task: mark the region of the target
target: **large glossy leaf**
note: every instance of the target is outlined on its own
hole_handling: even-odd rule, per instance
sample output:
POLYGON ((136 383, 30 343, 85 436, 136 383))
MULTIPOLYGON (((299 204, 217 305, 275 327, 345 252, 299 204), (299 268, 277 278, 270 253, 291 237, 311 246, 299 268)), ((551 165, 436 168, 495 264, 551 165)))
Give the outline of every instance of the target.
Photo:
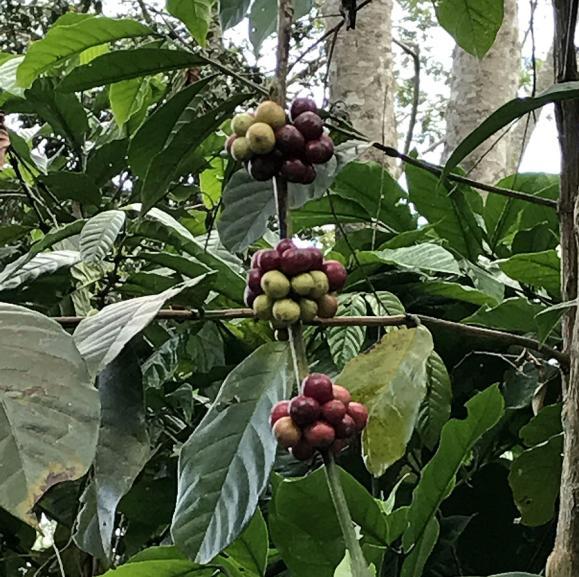
MULTIPOLYGON (((352 327, 333 327, 328 330, 328 343, 332 358, 337 368, 340 370, 352 359, 359 353, 363 345, 366 334, 366 327, 360 326, 354 326, 352 327)), ((337 316, 341 317, 352 316, 363 316, 366 312, 366 302, 362 296, 358 295, 346 295, 340 299, 337 316)))
POLYGON ((115 210, 111 210, 100 213, 89 219, 82 230, 80 237, 80 246, 81 258, 86 262, 100 262, 108 255, 113 246, 120 232, 125 221, 126 215, 125 211, 115 210))
POLYGON ((536 253, 522 254, 517 254, 506 260, 499 262, 500 269, 513 279, 521 283, 530 285, 536 288, 543 288, 552 295, 556 297, 560 297, 561 289, 561 262, 556 250, 550 250, 536 253))
POLYGON ((404 560, 399 577, 422 577, 425 565, 437 542, 440 530, 440 527, 437 519, 434 516, 429 522, 423 534, 412 550, 404 560))
POLYGON ((419 292, 431 296, 451 299, 478 305, 488 305, 493 306, 499 304, 495 297, 473 287, 467 285, 454 282, 442 281, 427 281, 419 284, 415 289, 419 292))
POLYGON ((143 207, 141 212, 146 213, 160 200, 168 193, 169 186, 182 160, 207 138, 236 108, 249 97, 244 94, 238 94, 201 117, 195 118, 183 124, 168 145, 153 158, 145 176, 141 193, 143 207))
POLYGON ((193 287, 206 279, 206 274, 169 289, 159 294, 137 298, 108 305, 96 314, 83 320, 74 331, 74 339, 78 348, 85 360, 91 374, 96 375, 119 355, 123 348, 132 338, 143 330, 154 318, 166 301, 176 296, 185 289, 193 287))
POLYGON ((483 434, 497 423, 503 414, 504 403, 497 385, 493 385, 467 402, 468 417, 463 420, 453 419, 444 426, 439 447, 434 456, 423 470, 420 480, 414 491, 412 503, 408 512, 408 526, 403 536, 403 544, 406 552, 417 543, 436 514, 441 503, 451 492, 454 487, 455 477, 462 463, 469 455, 473 447, 483 434))
MULTIPOLYGON (((324 472, 321 468, 305 477, 297 479, 287 479, 274 484, 274 495, 270 505, 269 525, 274 542, 294 577, 333 577, 335 570, 345 555, 345 546, 333 503, 328 488, 324 472)), ((348 506, 354 522, 360 529, 363 543, 378 545, 384 545, 388 531, 385 518, 381 513, 377 503, 360 483, 345 471, 340 469, 341 480, 348 506)))
POLYGON ((268 528, 260 509, 258 508, 250 523, 236 541, 225 550, 225 554, 231 557, 245 570, 256 576, 264 575, 267 567, 269 538, 268 533, 268 528))
POLYGON ((417 429, 424 444, 432 450, 438 442, 442 430, 451 415, 452 391, 450 377, 442 359, 437 353, 433 352, 427 361, 427 393, 423 403, 420 408, 417 425, 417 429))
POLYGON ((195 40, 204 47, 212 16, 211 10, 215 0, 167 0, 166 7, 169 13, 179 19, 184 23, 195 40))
POLYGON ((409 192, 409 197, 421 216, 427 219, 440 237, 448 241, 450 247, 475 262, 482 249, 482 233, 475 219, 471 202, 475 194, 479 200, 478 193, 463 187, 451 188, 440 185, 437 177, 423 169, 407 165, 405 171, 409 192))
POLYGON ((322 198, 311 200, 300 209, 292 212, 292 223, 297 231, 308 228, 330 224, 336 224, 336 221, 343 225, 350 223, 368 223, 372 221, 372 218, 362 206, 356 202, 342 198, 336 195, 329 195, 322 198))
POLYGON ((363 449, 366 466, 370 472, 376 476, 382 475, 389 466, 403 456, 415 426, 420 405, 426 393, 426 363, 433 349, 432 337, 424 327, 408 329, 405 328, 387 333, 378 344, 368 352, 351 360, 335 381, 349 389, 355 399, 365 403, 369 409, 369 423, 363 434, 363 449))
POLYGON ((219 4, 220 14, 220 20, 223 31, 236 25, 243 20, 248 10, 252 0, 221 0, 219 4))
POLYGON ((275 213, 275 201, 271 181, 261 182, 255 180, 243 169, 236 172, 228 182, 223 192, 223 209, 218 226, 219 235, 222 242, 231 252, 242 252, 266 232, 268 219, 275 213))
POLYGON ((95 455, 100 412, 98 395, 90 380, 85 364, 71 336, 52 320, 38 313, 19 306, 1 303, 0 311, 0 506, 26 523, 36 524, 33 506, 50 487, 60 482, 79 478, 86 473, 95 455))
POLYGON ((172 526, 172 534, 176 544, 191 558, 201 563, 207 563, 234 541, 253 516, 260 495, 266 486, 275 456, 276 444, 269 425, 269 415, 273 404, 289 395, 291 384, 289 361, 289 348, 286 343, 269 343, 259 348, 228 375, 212 407, 182 449, 180 454, 178 498, 172 526))
POLYGON ((365 251, 358 254, 361 263, 366 264, 380 262, 406 269, 445 273, 456 275, 460 274, 458 263, 451 253, 439 245, 428 243, 424 243, 412 246, 393 249, 387 249, 376 251, 365 251))
POLYGON ((91 177, 97 186, 101 187, 111 180, 115 176, 119 174, 127 165, 126 154, 127 156, 128 139, 110 141, 99 147, 91 150, 88 157, 86 171, 87 175, 91 177))
POLYGON ((517 98, 503 105, 486 119, 459 144, 448 160, 444 168, 443 176, 448 175, 465 158, 481 144, 515 120, 547 104, 572 99, 579 97, 579 82, 563 82, 556 84, 535 97, 517 98))
POLYGON ((90 505, 87 513, 92 516, 89 530, 81 534, 77 528, 75 540, 84 550, 99 558, 102 551, 106 561, 111 561, 116 509, 121 498, 127 493, 149 457, 149 440, 145 422, 145 413, 141 372, 136 355, 129 344, 117 358, 102 371, 98 379, 98 389, 101 402, 101 423, 94 465, 94 476, 92 482, 96 509, 92 511, 90 505))
POLYGON ((143 88, 147 86, 146 79, 140 77, 113 83, 109 89, 109 99, 113 116, 118 126, 121 127, 127 122, 131 115, 137 111, 141 106, 143 101, 143 88))
POLYGON ((467 52, 479 58, 483 57, 492 46, 503 21, 503 6, 504 0, 441 0, 435 5, 437 18, 441 26, 456 40, 457 44, 467 52))
POLYGON ((64 92, 72 92, 86 90, 99 86, 173 70, 204 65, 208 62, 202 56, 181 50, 173 50, 158 48, 137 48, 130 50, 121 50, 102 55, 93 60, 89 64, 75 68, 71 73, 62 80, 58 86, 58 90, 64 92))
POLYGON ((80 261, 80 255, 79 251, 64 250, 37 254, 31 258, 28 254, 7 265, 0 274, 0 291, 15 289, 20 286, 34 280, 42 275, 51 274, 62 268, 68 268, 74 265, 80 261))
POLYGON ((51 173, 41 177, 41 182, 48 187, 51 193, 59 200, 74 200, 84 205, 88 205, 99 206, 102 199, 100 190, 91 177, 83 173, 60 171, 56 173, 51 173))
POLYGON ((23 87, 19 86, 16 76, 18 68, 24 59, 24 56, 15 56, 0 63, 0 89, 12 95, 21 97, 24 93, 23 87))
POLYGON ((126 38, 143 36, 151 34, 151 29, 135 21, 126 19, 115 19, 99 16, 85 18, 69 26, 61 25, 52 27, 44 38, 32 44, 26 53, 24 60, 18 69, 17 76, 20 86, 29 87, 37 77, 52 67, 63 62, 69 58, 82 52, 88 48, 126 38))

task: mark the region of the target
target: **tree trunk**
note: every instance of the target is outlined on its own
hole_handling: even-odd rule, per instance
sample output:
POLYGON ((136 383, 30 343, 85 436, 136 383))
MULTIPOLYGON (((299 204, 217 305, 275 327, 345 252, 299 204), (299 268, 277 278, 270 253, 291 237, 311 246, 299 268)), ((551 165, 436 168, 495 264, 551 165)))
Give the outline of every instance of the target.
MULTIPOLYGON (((344 26, 337 36, 330 65, 329 87, 330 101, 335 108, 344 110, 353 126, 372 140, 397 147, 397 136, 394 109, 395 87, 393 72, 392 41, 392 12, 393 0, 375 0, 358 12, 355 30, 347 30, 344 26)), ((328 0, 324 6, 325 15, 335 15, 339 13, 340 0, 328 0)), ((367 154, 380 162, 384 162, 384 155, 378 151, 372 150, 367 154)), ((326 20, 329 29, 338 22, 341 18, 331 17, 326 20)), ((331 52, 332 38, 329 38, 327 52, 331 52)))
MULTIPOLYGON (((564 380, 563 432, 565 437, 560 496, 560 506, 555 547, 547 563, 547 577, 573 577, 579 574, 579 323, 575 308, 571 308, 564 318, 563 329, 564 346, 570 357, 570 372, 564 380)), ((578 224, 579 212, 579 134, 577 130, 579 123, 579 100, 561 102, 556 107, 556 115, 561 151, 561 185, 559 205, 562 264, 562 299, 569 302, 577 297, 577 282, 578 258, 577 247, 579 228, 578 224)), ((574 81, 578 79, 576 52, 574 41, 578 8, 576 0, 554 0, 555 32, 554 46, 556 82, 574 81)))
MULTIPOLYGON (((447 111, 447 132, 443 160, 447 159, 458 144, 488 116, 504 103, 516 96, 519 82, 520 61, 521 55, 518 33, 517 10, 517 0, 505 0, 503 23, 492 48, 482 60, 470 55, 457 46, 454 51, 451 84, 451 93, 447 111)), ((480 156, 488 149, 481 150, 467 158, 463 163, 464 168, 468 170, 472 178, 484 182, 495 182, 507 174, 510 138, 507 134, 479 163, 480 156)))

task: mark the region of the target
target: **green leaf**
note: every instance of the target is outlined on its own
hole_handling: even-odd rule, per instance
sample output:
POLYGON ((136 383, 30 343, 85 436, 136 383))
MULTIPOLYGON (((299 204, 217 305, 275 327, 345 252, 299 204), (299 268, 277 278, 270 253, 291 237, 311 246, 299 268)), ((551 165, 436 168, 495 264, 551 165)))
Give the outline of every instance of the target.
POLYGON ((523 427, 519 430, 519 435, 527 447, 531 447, 545 442, 551 438, 562 433, 562 421, 561 417, 562 411, 562 404, 558 403, 553 405, 549 405, 545 407, 523 427))
POLYGON ((80 250, 82 260, 86 262, 100 262, 108 255, 114 244, 125 222, 126 214, 124 211, 116 210, 109 210, 98 214, 87 221, 80 235, 80 250))
POLYGON ((469 303, 476 305, 488 305, 493 306, 499 304, 495 297, 485 293, 473 287, 467 285, 445 281, 427 281, 419 284, 417 288, 420 292, 431 296, 447 298, 469 303))
POLYGON ((186 347, 188 355, 188 359, 191 363, 195 372, 200 373, 208 373, 215 367, 220 367, 225 366, 225 355, 223 339, 219 330, 218 325, 212 322, 205 322, 200 331, 190 337, 186 347))
POLYGON ((48 274, 52 274, 61 268, 68 268, 74 265, 80 261, 80 253, 77 251, 63 250, 37 254, 32 258, 27 254, 6 266, 0 274, 0 291, 15 289, 34 280, 39 277, 48 274))
POLYGON ((441 178, 445 177, 465 158, 481 144, 502 129, 518 118, 549 103, 579 98, 579 82, 559 82, 535 97, 516 98, 503 105, 486 119, 460 143, 451 155, 446 164, 441 178))
POLYGON ((24 59, 24 56, 16 56, 6 60, 0 64, 0 90, 4 91, 15 96, 21 97, 24 95, 24 91, 17 81, 17 72, 18 68, 24 59))
POLYGON ((220 0, 219 6, 221 27, 224 31, 236 25, 242 21, 246 15, 252 0, 220 0))
POLYGON ((51 486, 64 481, 78 479, 86 473, 95 456, 100 413, 98 395, 90 380, 85 364, 71 336, 54 321, 38 313, 19 306, 0 303, 0 440, 0 506, 28 524, 36 525, 36 518, 32 510, 37 501, 51 486))
POLYGON ((275 199, 271 181, 260 182, 253 179, 244 168, 236 172, 228 182, 223 192, 223 210, 217 226, 221 242, 232 252, 242 252, 257 240, 261 238, 267 229, 268 219, 275 214, 275 199))
POLYGON ((211 11, 214 0, 167 0, 166 7, 168 12, 183 22, 193 37, 201 46, 205 46, 207 34, 212 17, 211 11))
POLYGON ((177 255, 164 252, 155 253, 141 252, 139 258, 158 265, 169 268, 188 278, 195 278, 200 275, 211 271, 210 269, 196 259, 190 257, 177 255))
POLYGON ((387 264, 396 266, 404 269, 428 271, 459 275, 460 271, 457 261, 450 252, 438 245, 429 243, 422 244, 394 249, 387 249, 376 251, 362 251, 357 254, 362 264, 381 262, 387 264))
POLYGON ((426 363, 433 349, 432 337, 424 327, 409 329, 404 328, 387 333, 378 344, 368 352, 355 358, 348 363, 336 380, 350 390, 355 399, 366 404, 369 410, 369 423, 363 434, 363 449, 366 466, 371 473, 376 476, 382 475, 390 465, 403 456, 415 426, 420 405, 426 393, 426 363))
POLYGON ((523 452, 513 461, 509 478, 509 483, 513 491, 513 498, 521 514, 521 522, 525 525, 533 527, 544 525, 553 518, 555 511, 555 506, 559 493, 562 466, 563 442, 563 435, 560 434, 523 452))
POLYGON ((434 351, 427 360, 427 394, 420 408, 417 424, 417 429, 423 442, 432 451, 438 442, 442 429, 449 419, 451 414, 452 394, 452 388, 449 374, 442 358, 434 351))
POLYGON ((145 83, 143 78, 141 77, 115 83, 110 86, 109 93, 109 98, 112 112, 118 126, 122 127, 132 114, 139 109, 142 102, 142 88, 145 83))
POLYGON ((444 426, 439 447, 433 458, 424 468, 419 482, 414 491, 412 503, 408 512, 408 525, 403 537, 403 547, 408 552, 412 546, 417 543, 436 514, 440 505, 453 489, 456 475, 463 461, 468 457, 474 446, 484 433, 496 424, 503 414, 504 403, 497 385, 493 385, 467 402, 468 417, 464 420, 452 419, 444 426))
POLYGON ((55 197, 59 200, 74 200, 84 205, 88 205, 99 206, 102 199, 99 189, 90 176, 82 173, 61 171, 42 176, 40 180, 47 186, 55 197))
POLYGON ((136 133, 131 141, 128 154, 131 167, 138 176, 144 178, 153 157, 161 151, 170 141, 178 127, 178 122, 183 116, 194 99, 214 77, 209 77, 199 81, 177 93, 149 116, 136 133))
POLYGON ((24 60, 18 69, 17 76, 19 84, 24 87, 30 86, 35 79, 44 72, 91 47, 126 38, 131 38, 149 35, 153 32, 147 27, 133 20, 94 16, 96 17, 85 18, 78 22, 67 26, 60 25, 52 27, 42 39, 34 43, 28 48, 24 60))
POLYGON ((81 321, 74 332, 74 339, 78 348, 85 360, 91 374, 96 375, 119 355, 123 348, 132 338, 143 330, 154 318, 166 301, 176 296, 185 289, 193 287, 206 279, 206 274, 171 288, 159 294, 137 298, 108 305, 96 314, 81 321))
MULTIPOLYGON (((332 358, 337 368, 342 369, 352 359, 359 353, 364 343, 366 332, 366 327, 362 326, 354 326, 352 327, 333 327, 328 330, 328 343, 332 358)), ((359 295, 349 295, 340 298, 340 302, 337 314, 338 317, 357 316, 362 316, 366 314, 366 303, 363 297, 359 295)))
POLYGON ((116 511, 121 498, 127 493, 148 459, 150 453, 148 433, 146 427, 143 394, 142 377, 136 354, 128 345, 115 360, 102 371, 98 379, 98 389, 101 402, 101 424, 95 459, 93 481, 96 503, 96 510, 90 526, 97 530, 83 535, 76 533, 75 540, 82 549, 98 557, 101 550, 104 554, 104 559, 110 562, 112 558, 113 537, 116 511), (96 550, 90 545, 98 543, 96 550))
MULTIPOLYGON (((328 487, 323 467, 305 477, 296 479, 286 479, 277 483, 270 505, 269 516, 269 524, 272 537, 291 573, 297 577, 306 577, 312 575, 319 577, 333 577, 335 570, 343 559, 345 552, 345 545, 328 487)), ((339 469, 343 488, 351 515, 353 520, 360 529, 363 544, 384 545, 388 530, 385 519, 377 503, 360 483, 344 470, 339 469)))
POLYGON ((225 550, 225 553, 230 556, 240 565, 246 570, 257 576, 263 576, 267 567, 268 549, 269 544, 268 529, 266 523, 260 510, 258 508, 250 523, 236 541, 225 550))
POLYGON ((88 64, 76 68, 58 84, 58 90, 62 92, 79 92, 100 86, 160 73, 207 64, 207 60, 200 55, 182 50, 173 50, 158 48, 137 48, 129 50, 120 50, 99 56, 88 64))
POLYGON ((373 218, 356 202, 345 199, 335 195, 329 195, 322 198, 310 201, 298 210, 292 211, 292 222, 296 231, 328 224, 335 224, 338 222, 341 224, 371 222, 373 218))
POLYGON ((397 232, 412 230, 416 228, 416 220, 410 210, 407 193, 400 186, 394 178, 380 164, 373 162, 350 162, 341 170, 332 186, 332 192, 342 197, 356 202, 364 208, 368 214, 376 218, 392 231, 397 232))
POLYGON ((198 146, 231 115, 235 108, 246 100, 248 96, 244 94, 238 94, 202 116, 185 123, 181 126, 170 143, 152 159, 145 177, 141 193, 143 214, 147 213, 153 206, 167 194, 170 185, 182 160, 198 146))
POLYGON ((503 0, 441 0, 435 5, 438 22, 456 41, 459 46, 472 55, 481 58, 487 53, 492 46, 503 21, 503 0))
POLYGON ((510 277, 518 282, 532 286, 536 288, 543 288, 552 295, 556 297, 560 297, 561 291, 561 262, 556 250, 549 250, 544 252, 523 254, 517 254, 506 260, 500 261, 498 263, 502 271, 510 277))
POLYGON ((440 527, 437 519, 433 516, 430 520, 424 532, 412 550, 404 560, 399 577, 422 577, 423 573, 424 567, 437 542, 440 531, 440 527))
POLYGON ((113 177, 118 175, 127 165, 127 148, 129 143, 128 139, 110 141, 98 148, 93 148, 89 154, 87 162, 86 173, 90 177, 99 188, 108 183, 113 177))
POLYGON ((179 364, 179 349, 183 339, 182 335, 178 335, 177 337, 171 338, 166 341, 152 353, 142 365, 143 383, 145 389, 150 388, 159 388, 164 384, 173 378, 179 364))
POLYGON ((181 450, 179 462, 179 484, 177 502, 172 528, 172 534, 176 544, 191 558, 201 563, 208 563, 222 550, 233 542, 254 515, 259 497, 266 486, 274 462, 276 443, 269 426, 269 416, 272 406, 289 395, 291 388, 289 365, 289 348, 286 343, 269 343, 259 348, 228 375, 212 407, 181 450))
POLYGON ((409 192, 410 201, 415 205, 420 215, 427 219, 433 226, 439 236, 448 241, 450 247, 474 262, 482 251, 482 233, 476 221, 470 202, 474 194, 479 198, 478 193, 461 186, 452 188, 441 186, 437 177, 423 169, 409 165, 408 164, 405 169, 409 192))
POLYGON ((365 294, 364 298, 369 305, 372 312, 376 316, 384 316, 401 314, 405 314, 405 309, 401 302, 396 295, 387 291, 375 291, 377 292, 365 294))

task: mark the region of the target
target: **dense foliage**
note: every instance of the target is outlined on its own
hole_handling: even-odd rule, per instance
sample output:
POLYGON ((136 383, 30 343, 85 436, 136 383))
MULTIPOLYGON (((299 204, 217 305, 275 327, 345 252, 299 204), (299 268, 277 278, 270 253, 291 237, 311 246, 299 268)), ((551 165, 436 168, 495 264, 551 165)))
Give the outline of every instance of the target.
MULTIPOLYGON (((0 575, 83 577, 102 574, 115 565, 118 577, 195 575, 329 577, 350 575, 344 542, 319 458, 303 465, 276 447, 268 422, 271 407, 297 386, 289 343, 275 342, 269 325, 229 310, 242 308, 246 273, 255 250, 275 245, 279 236, 271 181, 257 182, 222 151, 236 110, 257 105, 268 93, 260 76, 237 64, 240 54, 228 54, 217 62, 202 48, 212 24, 212 1, 169 1, 166 9, 183 23, 196 43, 183 36, 184 26, 67 11, 24 54, 0 53, 0 105, 8 116, 10 146, 0 188, 0 575)), ((304 335, 310 369, 330 375, 370 408, 368 430, 339 457, 343 487, 367 560, 382 577, 486 575, 518 571, 539 574, 553 545, 561 462, 560 381, 561 299, 558 222, 555 205, 559 188, 558 175, 532 173, 511 175, 496 186, 529 194, 530 200, 491 192, 485 202, 477 189, 437 175, 422 163, 404 165, 404 187, 380 165, 360 157, 368 145, 355 128, 325 111, 337 152, 311 185, 289 184, 293 235, 323 247, 327 258, 339 260, 349 269, 338 317, 410 315, 396 326, 307 326, 304 335)), ((489 0, 485 26, 464 31, 455 1, 438 2, 437 17, 464 49, 481 56, 489 49, 502 19, 502 2, 489 0)), ((475 147, 511 121, 551 101, 578 96, 576 85, 562 85, 542 97, 514 102, 484 124, 451 158, 445 176, 475 147)), ((274 30, 275 10, 253 3, 254 36, 264 40, 274 30)), ((230 0, 221 2, 221 23, 225 29, 241 21, 251 2, 230 0)), ((297 2, 298 16, 309 11, 309 2, 297 2)))

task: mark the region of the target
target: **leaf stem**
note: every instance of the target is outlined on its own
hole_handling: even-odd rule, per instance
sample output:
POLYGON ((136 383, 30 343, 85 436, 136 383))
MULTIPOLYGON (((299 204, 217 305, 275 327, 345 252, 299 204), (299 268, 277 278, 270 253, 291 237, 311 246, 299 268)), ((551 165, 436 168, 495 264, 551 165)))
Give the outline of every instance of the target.
POLYGON ((370 577, 370 572, 355 531, 354 526, 343 490, 341 482, 339 469, 334 460, 332 453, 328 451, 323 453, 324 467, 329 490, 343 535, 347 550, 350 553, 352 574, 353 577, 370 577))

